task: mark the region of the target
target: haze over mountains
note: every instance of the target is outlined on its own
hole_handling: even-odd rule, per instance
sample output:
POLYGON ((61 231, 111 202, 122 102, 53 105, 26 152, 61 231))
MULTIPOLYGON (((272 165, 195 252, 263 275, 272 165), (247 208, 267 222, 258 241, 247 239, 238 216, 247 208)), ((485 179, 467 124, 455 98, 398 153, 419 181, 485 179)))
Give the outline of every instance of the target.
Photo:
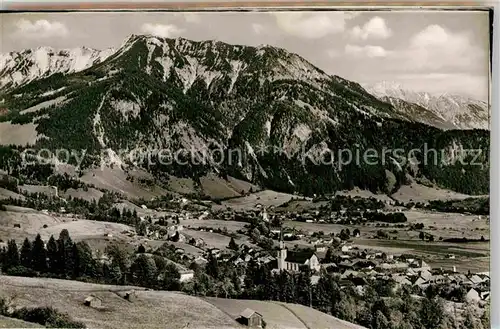
POLYGON ((10 112, 2 121, 34 124, 38 137, 36 147, 83 149, 97 158, 103 149, 112 152, 122 149, 190 149, 201 153, 208 147, 222 147, 225 152, 236 148, 244 151, 241 156, 216 163, 213 159, 201 165, 159 167, 147 168, 152 171, 191 176, 210 171, 233 175, 275 189, 309 194, 356 186, 376 191, 389 193, 407 181, 407 174, 416 178, 424 178, 438 185, 468 193, 484 193, 488 188, 487 168, 468 168, 451 163, 414 167, 407 162, 400 166, 395 159, 373 165, 350 163, 340 168, 340 158, 323 161, 327 153, 355 147, 362 151, 371 148, 379 150, 389 146, 406 150, 428 146, 446 150, 441 160, 453 159, 452 150, 478 148, 486 150, 480 159, 487 162, 490 132, 479 130, 442 131, 443 128, 485 128, 483 103, 454 97, 433 98, 424 94, 379 88, 368 91, 357 83, 327 74, 300 56, 272 46, 251 47, 214 41, 193 41, 181 38, 173 39, 133 34, 117 50, 99 51, 85 49, 59 52, 48 49, 29 50, 2 57, 5 68, 0 71, 2 106, 10 112))

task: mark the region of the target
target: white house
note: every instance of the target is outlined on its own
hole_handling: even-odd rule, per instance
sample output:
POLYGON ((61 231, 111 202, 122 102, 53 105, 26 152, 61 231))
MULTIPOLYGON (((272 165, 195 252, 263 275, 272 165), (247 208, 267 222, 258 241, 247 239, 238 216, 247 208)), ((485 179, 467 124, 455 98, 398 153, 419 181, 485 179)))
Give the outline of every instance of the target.
POLYGON ((469 302, 474 302, 476 303, 480 301, 481 300, 481 296, 479 292, 473 288, 471 288, 466 295, 465 299, 469 302))
POLYGON ((186 282, 192 280, 194 277, 194 271, 190 270, 185 270, 183 271, 179 271, 180 275, 180 277, 179 281, 182 282, 186 282))

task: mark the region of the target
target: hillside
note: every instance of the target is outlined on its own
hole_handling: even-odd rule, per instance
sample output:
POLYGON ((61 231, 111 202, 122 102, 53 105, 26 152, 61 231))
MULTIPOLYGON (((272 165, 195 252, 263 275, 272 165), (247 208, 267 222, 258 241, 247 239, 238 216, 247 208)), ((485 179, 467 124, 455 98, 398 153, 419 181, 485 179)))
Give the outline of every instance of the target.
POLYGON ((309 328, 355 329, 363 327, 356 326, 303 306, 260 301, 233 300, 218 298, 199 298, 173 292, 159 291, 146 291, 142 288, 91 284, 79 282, 53 279, 25 278, 18 277, 0 276, 0 283, 3 287, 0 295, 12 298, 15 305, 32 307, 50 305, 63 312, 69 313, 76 320, 84 322, 91 328, 172 328, 242 328, 234 319, 246 308, 251 308, 261 313, 268 324, 268 328, 278 329, 309 328), (102 309, 96 309, 82 305, 84 300, 89 295, 97 296, 102 299, 102 309), (137 298, 130 302, 121 297, 123 292, 135 289, 137 298), (314 312, 314 319, 309 315, 314 312))
MULTIPOLYGON (((337 76, 330 76, 298 55, 270 46, 251 47, 212 41, 192 41, 181 38, 169 39, 134 34, 112 55, 82 71, 67 74, 55 73, 15 88, 1 90, 7 112, 0 120, 15 126, 28 126, 37 133, 21 143, 34 142, 37 148, 86 150, 85 167, 101 164, 102 158, 110 165, 138 164, 163 181, 170 176, 193 178, 197 185, 203 184, 199 178, 211 172, 218 172, 223 178, 227 175, 282 192, 296 192, 311 195, 358 187, 376 192, 390 193, 406 183, 406 174, 425 177, 439 186, 470 194, 483 194, 489 190, 488 177, 489 132, 485 130, 445 131, 420 123, 395 110, 394 106, 376 98, 356 83, 337 76), (476 160, 485 166, 472 166, 458 162, 455 150, 481 149, 483 154, 476 160), (430 164, 424 159, 425 147, 444 151, 430 164), (377 151, 375 163, 364 161, 363 156, 367 150, 377 151), (408 163, 412 148, 422 151, 412 153, 421 164, 417 168, 408 163), (27 113, 23 111, 44 102, 51 105, 27 113), (143 150, 130 159, 119 155, 138 149, 143 150), (394 150, 389 156, 380 154, 387 148, 394 150)), ((216 193, 224 197, 235 196, 237 191, 214 186, 216 193)), ((466 155, 465 160, 472 160, 472 155, 466 155)))

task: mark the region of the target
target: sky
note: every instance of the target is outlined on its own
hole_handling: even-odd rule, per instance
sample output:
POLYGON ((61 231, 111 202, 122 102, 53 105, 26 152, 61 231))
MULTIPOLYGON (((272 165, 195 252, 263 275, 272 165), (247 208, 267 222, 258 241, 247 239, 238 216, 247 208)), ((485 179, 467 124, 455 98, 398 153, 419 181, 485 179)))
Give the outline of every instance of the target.
POLYGON ((382 81, 394 82, 406 89, 437 94, 448 93, 465 95, 487 101, 489 90, 489 22, 488 12, 472 11, 392 11, 238 12, 120 12, 26 13, 0 14, 0 53, 44 46, 63 49, 85 46, 98 49, 117 48, 130 34, 152 34, 164 37, 182 37, 194 40, 217 40, 234 44, 257 46, 263 44, 273 45, 298 54, 326 72, 364 84, 372 84, 382 81))

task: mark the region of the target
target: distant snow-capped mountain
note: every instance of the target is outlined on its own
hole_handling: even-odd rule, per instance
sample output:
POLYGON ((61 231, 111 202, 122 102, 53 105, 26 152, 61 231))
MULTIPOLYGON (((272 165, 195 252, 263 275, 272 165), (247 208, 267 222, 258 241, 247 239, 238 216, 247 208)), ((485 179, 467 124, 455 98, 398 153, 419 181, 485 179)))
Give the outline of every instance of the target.
POLYGON ((29 49, 18 52, 12 52, 5 54, 0 54, 0 89, 16 87, 42 77, 46 77, 56 73, 72 73, 81 71, 103 61, 115 52, 113 49, 99 50, 83 47, 71 49, 55 50, 49 47, 41 47, 34 49, 29 49))
POLYGON ((421 122, 443 128, 468 129, 489 129, 489 107, 486 102, 459 95, 448 94, 436 95, 426 92, 418 92, 409 90, 397 83, 384 81, 379 83, 371 85, 364 85, 366 90, 381 100, 392 104, 396 110, 401 114, 411 115, 415 121, 421 122))

